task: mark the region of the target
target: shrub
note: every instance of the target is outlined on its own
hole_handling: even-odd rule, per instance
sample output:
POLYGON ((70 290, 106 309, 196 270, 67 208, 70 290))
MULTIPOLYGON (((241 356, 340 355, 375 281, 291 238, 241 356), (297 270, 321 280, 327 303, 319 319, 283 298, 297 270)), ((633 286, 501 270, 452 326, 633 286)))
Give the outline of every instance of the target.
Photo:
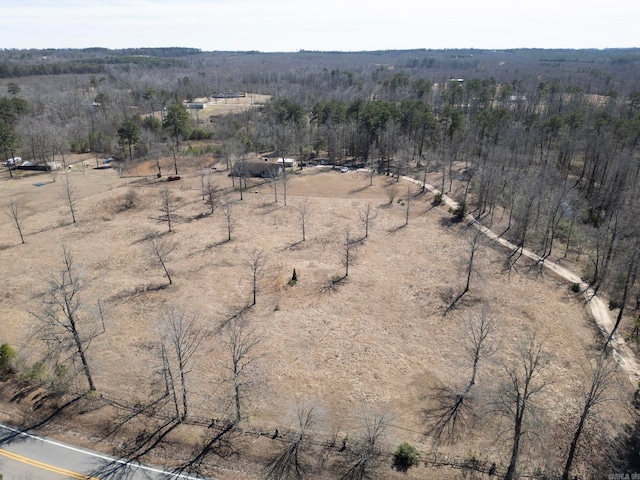
POLYGON ((142 127, 146 129, 146 130, 150 130, 157 133, 161 132, 162 128, 162 124, 161 120, 155 117, 151 116, 146 116, 148 117, 143 118, 141 122, 142 127))
POLYGON ((439 205, 442 203, 443 199, 443 194, 440 192, 436 192, 433 197, 433 204, 435 205, 439 205))
POLYGON ((124 210, 134 209, 138 200, 138 196, 137 191, 131 188, 125 194, 122 199, 121 209, 124 210))
POLYGON ((191 133, 189 140, 203 140, 210 139, 214 136, 212 131, 207 131, 200 128, 195 128, 191 133))
POLYGON ((136 190, 131 188, 114 200, 111 206, 113 213, 119 213, 136 208, 139 200, 139 196, 136 190))
POLYGON ((30 381, 41 382, 45 380, 47 375, 46 368, 43 362, 37 360, 32 366, 30 370, 26 375, 26 379, 30 381))
POLYGON ((71 151, 74 153, 87 153, 91 151, 90 148, 89 140, 87 139, 82 139, 78 140, 72 140, 70 143, 71 151))
POLYGON ((571 284, 571 291, 575 293, 580 293, 581 291, 581 287, 580 283, 576 282, 575 282, 571 284))
POLYGON ((64 365, 58 364, 55 367, 53 376, 50 380, 50 387, 58 393, 64 393, 68 392, 70 379, 68 372, 68 368, 64 365))
POLYGON ((185 152, 187 155, 198 156, 202 156, 213 155, 216 151, 216 147, 212 145, 189 145, 185 152))
POLYGON ((9 344, 5 343, 0 346, 0 375, 4 375, 9 374, 13 372, 13 360, 15 356, 15 352, 9 344))
POLYGON ((297 274, 295 269, 294 268, 292 278, 289 282, 290 287, 291 286, 295 286, 297 283, 297 274))
POLYGON ((395 469, 406 472, 410 468, 419 464, 419 454, 416 448, 408 443, 403 441, 397 448, 393 455, 394 460, 393 465, 395 469))
POLYGON ((453 212, 453 216, 458 220, 462 220, 465 216, 467 213, 467 207, 466 203, 463 199, 454 210, 453 212))

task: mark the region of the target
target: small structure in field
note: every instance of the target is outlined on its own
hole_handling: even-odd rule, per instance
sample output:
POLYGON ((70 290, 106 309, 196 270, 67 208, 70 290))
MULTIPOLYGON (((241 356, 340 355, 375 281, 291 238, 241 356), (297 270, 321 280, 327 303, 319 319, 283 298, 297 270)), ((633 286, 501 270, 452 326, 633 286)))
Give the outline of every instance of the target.
POLYGON ((244 161, 242 162, 237 162, 233 167, 229 176, 242 177, 275 178, 282 174, 283 166, 276 163, 268 162, 252 162, 244 161))

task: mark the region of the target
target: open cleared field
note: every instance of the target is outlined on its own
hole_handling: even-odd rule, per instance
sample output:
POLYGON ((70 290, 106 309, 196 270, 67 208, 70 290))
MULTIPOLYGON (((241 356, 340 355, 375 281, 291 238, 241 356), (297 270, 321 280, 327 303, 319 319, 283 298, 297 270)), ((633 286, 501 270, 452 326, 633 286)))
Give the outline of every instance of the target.
MULTIPOLYGON (((552 383, 540 397, 549 431, 560 431, 570 413, 598 336, 584 307, 566 284, 523 265, 508 276, 503 270, 505 252, 487 243, 481 250, 469 295, 450 314, 443 316, 445 308, 464 286, 469 231, 464 224, 451 224, 445 207, 432 207, 430 193, 413 198, 408 225, 404 226, 407 183, 378 175, 370 187, 366 172, 340 172, 321 167, 307 168, 289 177, 286 207, 279 184, 276 203, 273 187, 255 178, 245 193, 231 192, 234 200, 232 241, 227 241, 227 223, 220 207, 210 216, 201 195, 202 166, 222 189, 232 187, 226 172, 208 170, 211 160, 189 161, 180 181, 153 178, 154 165, 140 167, 144 177, 118 177, 116 169, 74 171, 55 175, 20 173, 15 180, 0 178, 0 206, 15 198, 24 205, 24 246, 7 215, 0 215, 0 307, 2 314, 0 340, 15 346, 26 366, 38 360, 43 352, 35 337, 39 326, 31 313, 39 310, 46 277, 61 268, 62 245, 68 248, 90 282, 82 297, 93 308, 99 298, 105 313, 106 333, 93 340, 89 353, 99 393, 131 402, 147 403, 160 386, 157 323, 170 306, 194 315, 213 332, 197 351, 189 377, 193 415, 205 418, 227 417, 230 411, 230 385, 225 382, 226 349, 215 329, 252 302, 251 271, 247 263, 251 251, 261 249, 268 260, 259 284, 257 303, 243 314, 262 337, 247 399, 247 424, 268 430, 290 426, 296 402, 316 402, 330 419, 315 429, 328 435, 337 428, 341 437, 357 428, 354 419, 365 410, 389 412, 394 418, 387 439, 391 449, 404 440, 428 449, 423 411, 431 405, 430 393, 442 386, 463 387, 471 369, 462 345, 466 319, 479 313, 484 303, 499 322, 499 351, 479 368, 478 389, 488 391, 504 378, 503 364, 514 360, 518 343, 533 331, 543 339, 552 359, 542 375, 552 383), (150 265, 145 235, 168 230, 159 210, 159 193, 169 187, 178 200, 173 232, 162 235, 176 245, 168 261, 174 282, 169 287, 161 269, 150 265), (348 277, 334 284, 344 273, 344 240, 347 227, 353 240, 365 235, 358 211, 368 202, 377 213, 367 238, 355 243, 348 277), (77 198, 76 224, 72 224, 63 195, 61 175, 67 175, 77 198), (306 203, 309 214, 303 243, 298 208, 306 203), (136 192, 135 208, 120 209, 129 190, 136 192), (389 189, 398 186, 396 198, 389 203, 389 189), (288 285, 295 268, 298 285, 288 285)), ((475 450, 493 461, 504 462, 510 442, 495 441, 495 431, 488 427, 474 431, 447 452, 462 457, 475 450)), ((403 478, 426 478, 423 469, 403 478)), ((84 388, 84 378, 77 376, 77 387, 84 388)), ((623 389, 630 387, 621 374, 623 389)))

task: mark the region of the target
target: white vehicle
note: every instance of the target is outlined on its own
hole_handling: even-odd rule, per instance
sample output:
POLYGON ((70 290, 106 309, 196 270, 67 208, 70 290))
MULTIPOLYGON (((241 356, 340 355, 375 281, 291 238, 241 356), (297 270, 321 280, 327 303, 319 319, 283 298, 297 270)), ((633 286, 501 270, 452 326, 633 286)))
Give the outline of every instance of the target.
POLYGON ((343 173, 345 173, 349 171, 349 168, 347 167, 343 167, 339 170, 343 173))
POLYGON ((22 158, 20 157, 12 157, 14 158, 7 159, 4 163, 3 165, 6 166, 14 166, 22 162, 22 158))

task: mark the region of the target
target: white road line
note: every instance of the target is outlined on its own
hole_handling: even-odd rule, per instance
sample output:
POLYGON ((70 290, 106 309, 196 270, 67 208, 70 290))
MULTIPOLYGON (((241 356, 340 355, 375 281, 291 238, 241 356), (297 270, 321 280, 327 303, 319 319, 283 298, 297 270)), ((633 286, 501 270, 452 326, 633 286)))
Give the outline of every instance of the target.
POLYGON ((188 480, 202 480, 206 477, 196 477, 147 466, 124 460, 117 459, 112 457, 62 443, 17 429, 8 426, 0 423, 0 428, 10 431, 19 435, 23 436, 65 449, 110 462, 116 463, 130 467, 165 475, 170 476, 168 477, 188 480))

